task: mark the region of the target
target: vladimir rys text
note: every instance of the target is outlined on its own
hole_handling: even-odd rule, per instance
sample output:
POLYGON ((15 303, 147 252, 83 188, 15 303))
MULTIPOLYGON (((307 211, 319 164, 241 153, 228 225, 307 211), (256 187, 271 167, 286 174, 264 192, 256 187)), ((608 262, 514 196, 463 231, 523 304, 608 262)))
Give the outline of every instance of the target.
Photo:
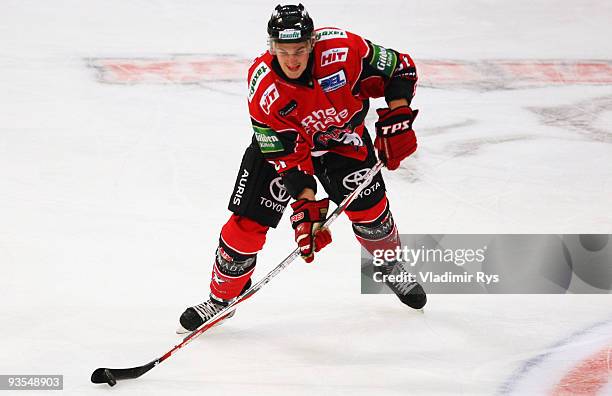
POLYGON ((495 274, 490 275, 483 272, 479 272, 472 274, 465 272, 462 274, 454 274, 450 272, 446 272, 442 274, 435 274, 431 272, 418 272, 418 275, 413 273, 406 272, 402 272, 395 274, 384 275, 380 272, 374 272, 372 279, 378 283, 385 283, 389 282, 394 283, 398 282, 403 283, 419 282, 424 283, 471 283, 475 282, 489 285, 492 284, 499 283, 500 279, 499 275, 495 274))

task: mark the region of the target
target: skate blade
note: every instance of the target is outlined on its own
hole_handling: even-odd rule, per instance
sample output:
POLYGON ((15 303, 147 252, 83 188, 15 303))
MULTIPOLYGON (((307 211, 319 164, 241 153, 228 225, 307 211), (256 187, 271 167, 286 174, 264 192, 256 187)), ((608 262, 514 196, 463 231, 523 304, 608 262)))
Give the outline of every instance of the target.
POLYGON ((186 329, 181 325, 179 323, 179 325, 175 332, 176 332, 177 335, 182 335, 187 334, 192 332, 186 329))

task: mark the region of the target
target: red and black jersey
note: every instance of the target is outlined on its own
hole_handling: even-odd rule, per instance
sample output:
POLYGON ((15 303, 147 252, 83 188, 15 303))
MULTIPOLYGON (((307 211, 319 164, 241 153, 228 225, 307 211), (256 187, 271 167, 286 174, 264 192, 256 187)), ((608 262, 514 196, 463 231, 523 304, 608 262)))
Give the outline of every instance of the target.
POLYGON ((290 192, 294 196, 305 188, 314 186, 312 157, 331 152, 361 160, 365 159, 367 150, 363 143, 362 136, 365 131, 364 120, 369 108, 369 98, 385 97, 387 101, 404 97, 410 102, 414 94, 417 77, 415 65, 408 55, 376 45, 350 32, 335 28, 322 28, 315 31, 316 39, 307 69, 299 79, 291 80, 284 75, 275 57, 268 52, 255 59, 248 72, 248 94, 249 110, 254 131, 254 138, 265 158, 275 166, 290 192))

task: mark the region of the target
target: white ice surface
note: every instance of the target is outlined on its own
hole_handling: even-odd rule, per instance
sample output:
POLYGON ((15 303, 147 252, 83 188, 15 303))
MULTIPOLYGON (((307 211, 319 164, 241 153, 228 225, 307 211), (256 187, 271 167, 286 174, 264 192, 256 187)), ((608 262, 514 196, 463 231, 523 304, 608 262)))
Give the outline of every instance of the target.
MULTIPOLYGON (((180 340, 173 333, 181 310, 205 298, 219 229, 229 215, 225 208, 243 149, 251 139, 244 87, 239 84, 128 86, 99 84, 84 59, 91 57, 142 57, 181 53, 223 53, 252 58, 265 49, 265 23, 276 2, 136 1, 2 1, 0 15, 0 374, 64 374, 66 394, 108 394, 109 388, 89 383, 90 371, 99 366, 121 367, 139 365, 159 356, 180 340)), ((334 243, 319 255, 314 265, 294 263, 240 309, 234 319, 204 335, 140 380, 122 382, 111 391, 116 394, 220 394, 313 395, 496 394, 529 359, 550 351, 559 342, 596 323, 612 319, 610 296, 431 296, 425 315, 411 312, 390 295, 359 295, 359 250, 345 218, 333 226, 334 243)), ((415 126, 420 139, 420 150, 395 173, 385 173, 394 215, 403 233, 612 233, 612 105, 594 114, 587 105, 595 100, 611 102, 612 86, 574 86, 488 91, 419 88, 413 107, 422 109, 415 126), (563 106, 591 111, 593 126, 605 132, 600 140, 568 124, 547 125, 529 108, 563 106)), ((341 26, 387 46, 405 50, 418 59, 611 59, 612 4, 600 1, 427 1, 404 2, 314 1, 306 3, 318 26, 341 26)), ((292 232, 285 218, 260 256, 256 277, 267 271, 292 249, 292 232)), ((544 393, 583 355, 571 353, 543 367, 527 393, 544 393)), ((571 350, 594 350, 611 341, 609 335, 598 333, 571 350)))

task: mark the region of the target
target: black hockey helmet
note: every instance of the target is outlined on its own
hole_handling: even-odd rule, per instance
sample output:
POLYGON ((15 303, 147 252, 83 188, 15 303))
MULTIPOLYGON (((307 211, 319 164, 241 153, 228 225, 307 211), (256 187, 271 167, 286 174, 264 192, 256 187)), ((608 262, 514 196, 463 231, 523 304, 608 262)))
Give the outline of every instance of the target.
POLYGON ((291 43, 301 42, 313 39, 314 26, 313 21, 301 3, 297 5, 277 5, 268 23, 267 31, 270 42, 291 43))

